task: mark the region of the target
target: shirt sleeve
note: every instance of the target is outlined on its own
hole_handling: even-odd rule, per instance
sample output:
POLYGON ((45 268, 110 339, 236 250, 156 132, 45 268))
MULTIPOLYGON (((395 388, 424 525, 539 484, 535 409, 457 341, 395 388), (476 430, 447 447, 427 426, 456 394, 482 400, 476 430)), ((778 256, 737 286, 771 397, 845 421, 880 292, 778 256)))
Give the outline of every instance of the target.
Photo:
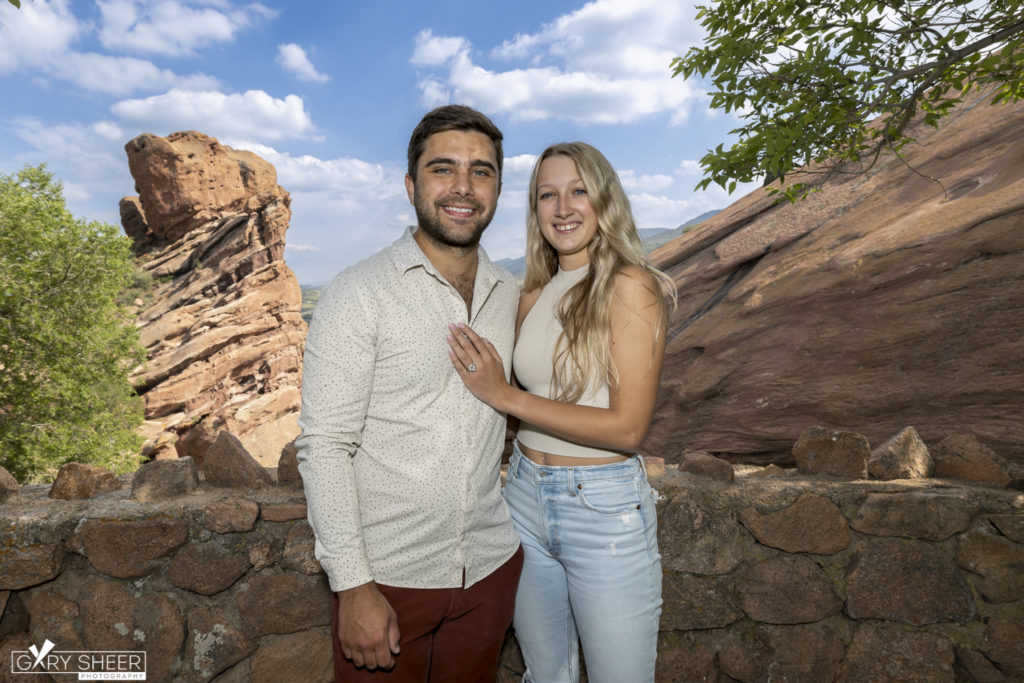
POLYGON ((326 573, 333 591, 345 590, 374 580, 366 550, 362 530, 353 458, 360 441, 372 387, 377 328, 375 308, 363 301, 357 279, 342 273, 325 289, 312 317, 304 353, 299 425, 303 431, 296 442, 298 460, 307 502, 308 520, 315 534, 315 556, 326 573))

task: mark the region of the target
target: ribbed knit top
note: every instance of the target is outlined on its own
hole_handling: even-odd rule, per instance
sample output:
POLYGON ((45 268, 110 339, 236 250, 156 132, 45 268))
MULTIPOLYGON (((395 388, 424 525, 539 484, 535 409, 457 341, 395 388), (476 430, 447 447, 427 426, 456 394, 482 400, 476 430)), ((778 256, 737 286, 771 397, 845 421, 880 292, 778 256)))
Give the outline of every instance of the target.
MULTIPOLYGON (((517 380, 529 393, 551 399, 555 396, 553 357, 556 343, 563 329, 555 314, 559 304, 568 291, 586 276, 589 269, 588 265, 569 271, 564 271, 560 268, 544 288, 522 323, 513 353, 513 367, 517 380)), ((603 458, 621 454, 621 452, 589 447, 565 440, 523 420, 518 433, 520 443, 537 451, 562 456, 586 458, 603 458)), ((599 381, 592 380, 576 404, 603 408, 609 408, 609 392, 606 378, 599 381)))

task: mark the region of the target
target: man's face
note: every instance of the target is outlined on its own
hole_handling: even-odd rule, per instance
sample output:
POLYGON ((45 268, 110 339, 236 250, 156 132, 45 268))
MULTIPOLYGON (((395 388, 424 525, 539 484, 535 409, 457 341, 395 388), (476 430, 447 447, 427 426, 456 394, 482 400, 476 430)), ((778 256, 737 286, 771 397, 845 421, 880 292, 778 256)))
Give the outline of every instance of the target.
POLYGON ((453 247, 475 247, 494 214, 500 189, 497 161, 493 144, 487 136, 477 131, 446 131, 431 135, 426 142, 423 153, 417 163, 417 180, 406 175, 406 186, 409 199, 415 208, 420 230, 438 244, 453 247))

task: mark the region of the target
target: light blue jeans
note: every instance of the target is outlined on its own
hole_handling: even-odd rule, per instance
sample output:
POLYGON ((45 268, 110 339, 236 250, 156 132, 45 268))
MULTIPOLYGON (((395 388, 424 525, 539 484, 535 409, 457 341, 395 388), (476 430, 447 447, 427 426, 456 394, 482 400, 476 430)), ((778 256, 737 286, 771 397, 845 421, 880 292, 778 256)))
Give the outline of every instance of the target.
POLYGON ((582 646, 590 683, 649 683, 654 680, 661 598, 661 558, 658 550, 655 498, 639 456, 609 465, 570 467, 540 466, 523 456, 517 445, 510 460, 505 496, 526 556, 516 598, 514 627, 527 667, 523 683, 576 683, 579 679, 579 642, 582 646))

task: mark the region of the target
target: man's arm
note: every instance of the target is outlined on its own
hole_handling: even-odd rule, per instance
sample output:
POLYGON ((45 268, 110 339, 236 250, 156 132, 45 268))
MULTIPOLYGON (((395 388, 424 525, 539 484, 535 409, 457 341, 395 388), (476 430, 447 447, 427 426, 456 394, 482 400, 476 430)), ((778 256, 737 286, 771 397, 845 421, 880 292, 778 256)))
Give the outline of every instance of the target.
POLYGON ((339 639, 343 654, 359 666, 388 668, 393 665, 392 653, 398 653, 399 632, 394 611, 375 586, 362 532, 359 499, 352 458, 359 443, 372 388, 375 354, 376 308, 362 302, 357 284, 343 274, 325 290, 311 321, 303 362, 301 435, 296 442, 300 470, 306 494, 309 522, 315 533, 315 554, 339 599, 339 639))

